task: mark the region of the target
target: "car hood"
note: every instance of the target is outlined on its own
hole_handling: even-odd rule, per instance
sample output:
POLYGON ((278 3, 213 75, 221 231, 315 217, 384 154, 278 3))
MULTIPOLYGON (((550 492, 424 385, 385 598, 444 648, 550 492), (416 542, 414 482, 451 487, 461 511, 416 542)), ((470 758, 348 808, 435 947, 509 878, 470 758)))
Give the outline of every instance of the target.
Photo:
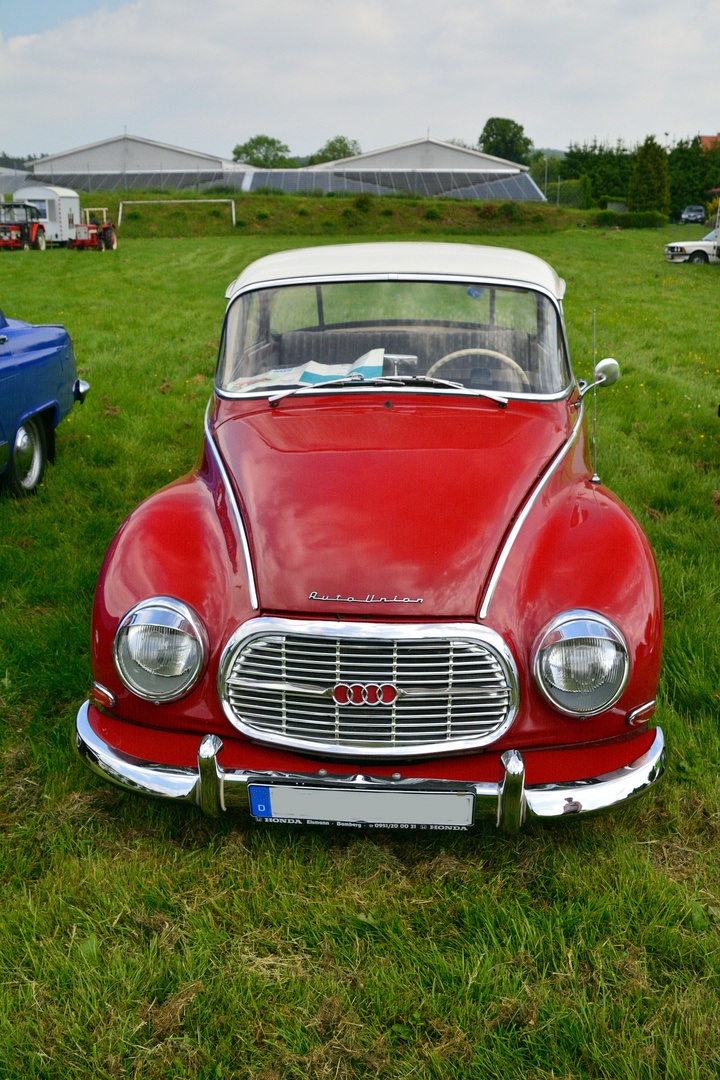
POLYGON ((506 531, 534 483, 569 435, 568 402, 511 401, 505 410, 486 399, 432 401, 421 395, 354 393, 326 399, 285 399, 274 409, 266 403, 221 403, 215 408, 214 437, 233 482, 248 533, 261 607, 265 611, 347 617, 441 619, 475 617, 484 584, 506 531))
POLYGON ((714 248, 718 242, 717 240, 711 240, 702 239, 698 240, 680 240, 670 241, 665 247, 681 247, 687 250, 691 248, 707 249, 709 250, 714 248))

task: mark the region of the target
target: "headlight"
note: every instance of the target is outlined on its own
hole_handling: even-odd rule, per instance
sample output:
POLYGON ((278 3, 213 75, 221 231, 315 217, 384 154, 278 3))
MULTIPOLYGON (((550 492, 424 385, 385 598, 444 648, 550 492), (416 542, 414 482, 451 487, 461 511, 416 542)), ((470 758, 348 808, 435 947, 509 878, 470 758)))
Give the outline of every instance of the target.
POLYGON ((198 615, 187 605, 175 599, 161 596, 142 601, 130 610, 123 618, 116 632, 113 649, 116 668, 124 684, 135 694, 144 699, 156 701, 170 701, 181 697, 188 692, 197 681, 204 669, 208 648, 207 632, 198 615))
POLYGON ((541 636, 536 647, 533 666, 535 678, 540 691, 555 708, 564 713, 576 716, 593 716, 607 709, 619 699, 626 685, 629 674, 629 658, 627 646, 619 630, 607 619, 590 611, 577 610, 564 613, 553 620, 541 636))

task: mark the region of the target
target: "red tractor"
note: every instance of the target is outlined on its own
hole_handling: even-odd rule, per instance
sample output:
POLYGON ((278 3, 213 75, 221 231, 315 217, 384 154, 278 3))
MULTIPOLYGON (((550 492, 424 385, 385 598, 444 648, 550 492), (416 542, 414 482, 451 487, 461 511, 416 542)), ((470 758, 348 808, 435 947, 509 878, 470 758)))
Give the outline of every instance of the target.
POLYGON ((45 250, 47 243, 45 231, 37 207, 28 203, 14 202, 10 203, 0 203, 0 249, 11 249, 28 250, 32 247, 39 250, 45 250))
POLYGON ((117 250, 117 238, 113 222, 108 222, 106 208, 87 208, 82 211, 84 221, 75 225, 75 238, 69 243, 70 247, 79 249, 92 248, 99 250, 117 250), (95 213, 102 213, 102 223, 95 217, 95 213))

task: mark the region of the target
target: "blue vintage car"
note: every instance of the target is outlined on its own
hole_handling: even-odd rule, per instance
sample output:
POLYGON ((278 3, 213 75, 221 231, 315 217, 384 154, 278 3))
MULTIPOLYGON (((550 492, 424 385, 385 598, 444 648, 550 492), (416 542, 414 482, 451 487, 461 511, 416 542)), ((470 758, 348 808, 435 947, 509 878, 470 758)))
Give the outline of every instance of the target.
POLYGON ((83 401, 90 385, 77 377, 72 341, 62 325, 34 325, 15 319, 7 319, 0 310, 0 479, 6 482, 16 495, 30 494, 41 482, 46 462, 54 457, 56 426, 70 413, 75 401, 83 401))

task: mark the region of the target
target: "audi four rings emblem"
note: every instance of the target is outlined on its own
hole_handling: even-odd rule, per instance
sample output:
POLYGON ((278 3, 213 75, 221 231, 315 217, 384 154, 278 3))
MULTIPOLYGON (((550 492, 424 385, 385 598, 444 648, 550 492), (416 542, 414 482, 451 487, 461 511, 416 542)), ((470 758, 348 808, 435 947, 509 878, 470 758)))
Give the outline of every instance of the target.
POLYGON ((390 683, 381 684, 375 683, 355 683, 351 684, 339 683, 334 686, 332 693, 333 699, 337 705, 372 706, 383 705, 387 706, 394 704, 399 695, 398 687, 390 683))

